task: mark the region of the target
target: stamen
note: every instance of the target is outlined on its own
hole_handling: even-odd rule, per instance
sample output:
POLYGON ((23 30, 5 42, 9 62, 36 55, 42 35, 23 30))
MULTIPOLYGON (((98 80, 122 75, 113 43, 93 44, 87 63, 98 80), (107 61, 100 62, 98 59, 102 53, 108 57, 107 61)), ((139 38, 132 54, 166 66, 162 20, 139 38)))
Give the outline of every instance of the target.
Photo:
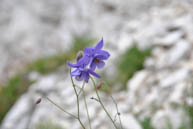
POLYGON ((100 61, 100 59, 96 58, 95 59, 95 63, 99 63, 100 61))

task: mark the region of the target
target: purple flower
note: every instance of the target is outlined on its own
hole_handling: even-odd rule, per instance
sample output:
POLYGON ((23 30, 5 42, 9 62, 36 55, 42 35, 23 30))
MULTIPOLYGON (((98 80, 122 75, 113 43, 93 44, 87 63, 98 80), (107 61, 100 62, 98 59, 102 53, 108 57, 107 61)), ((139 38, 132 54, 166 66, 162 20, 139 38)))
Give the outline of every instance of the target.
MULTIPOLYGON (((92 75, 98 78, 100 78, 100 76, 93 71, 97 68, 103 68, 105 64, 104 60, 106 60, 108 59, 110 55, 107 51, 103 50, 102 51, 103 43, 103 38, 102 40, 98 42, 94 48, 85 48, 84 51, 84 55, 83 57, 77 56, 79 57, 76 64, 72 64, 69 62, 66 63, 71 67, 76 69, 75 70, 71 72, 71 76, 76 78, 76 80, 81 81, 83 80, 88 83, 88 81, 90 77, 90 75, 92 75), (89 69, 88 67, 89 65, 89 69)), ((79 53, 78 55, 80 55, 79 53)))
POLYGON ((101 55, 98 55, 94 56, 94 57, 92 61, 91 62, 90 67, 93 71, 97 68, 96 67, 100 69, 104 67, 105 63, 103 60, 107 60, 108 58, 108 57, 101 55))
POLYGON ((107 51, 103 50, 101 50, 103 46, 103 38, 102 40, 98 42, 94 48, 85 48, 84 51, 85 57, 87 57, 87 62, 92 62, 90 63, 90 67, 93 71, 97 68, 96 67, 100 69, 101 68, 103 68, 105 64, 104 60, 107 60, 108 59, 110 55, 107 51))
POLYGON ((72 78, 74 75, 77 81, 80 81, 84 80, 87 84, 88 82, 88 81, 90 77, 90 75, 92 75, 98 78, 102 78, 101 77, 90 69, 85 68, 87 69, 78 68, 71 73, 72 78))
POLYGON ((84 61, 82 57, 77 63, 78 64, 72 64, 69 62, 67 62, 68 65, 73 68, 77 68, 72 72, 71 71, 71 76, 76 78, 77 81, 81 81, 84 80, 87 84, 90 77, 90 74, 98 78, 99 78, 101 77, 90 69, 86 68, 85 69, 86 65, 85 66, 84 61))

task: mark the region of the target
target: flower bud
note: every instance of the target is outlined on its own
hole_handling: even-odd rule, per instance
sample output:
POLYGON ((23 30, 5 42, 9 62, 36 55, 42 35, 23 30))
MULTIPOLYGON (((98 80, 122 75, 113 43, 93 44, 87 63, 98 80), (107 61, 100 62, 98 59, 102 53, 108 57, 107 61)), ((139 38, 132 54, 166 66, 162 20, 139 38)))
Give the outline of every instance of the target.
POLYGON ((102 82, 99 82, 99 83, 96 88, 98 91, 102 86, 102 82))
POLYGON ((76 56, 77 63, 83 56, 83 52, 81 51, 79 51, 76 56))
POLYGON ((41 102, 41 98, 39 98, 36 102, 36 104, 39 104, 41 102))

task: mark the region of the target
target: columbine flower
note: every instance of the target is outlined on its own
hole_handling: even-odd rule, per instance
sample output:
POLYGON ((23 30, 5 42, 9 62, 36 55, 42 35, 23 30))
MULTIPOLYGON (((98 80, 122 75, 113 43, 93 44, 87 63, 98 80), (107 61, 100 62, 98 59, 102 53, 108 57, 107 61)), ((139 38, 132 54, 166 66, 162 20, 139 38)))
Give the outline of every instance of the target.
POLYGON ((92 75, 98 78, 100 78, 100 76, 93 71, 97 68, 103 68, 105 64, 104 61, 108 59, 110 55, 107 51, 103 50, 101 50, 103 46, 103 38, 102 40, 98 42, 94 48, 85 48, 84 50, 84 54, 83 58, 81 54, 78 54, 77 58, 77 62, 76 64, 72 64, 69 62, 67 63, 70 67, 75 68, 76 68, 72 73, 71 71, 71 76, 76 78, 76 80, 81 81, 83 80, 88 83, 88 81, 90 77, 90 75, 92 75), (90 68, 87 68, 88 64, 90 68))
POLYGON ((77 81, 81 81, 84 80, 87 84, 90 77, 90 74, 98 78, 100 78, 100 76, 90 69, 84 67, 86 67, 86 66, 84 62, 84 58, 83 57, 76 63, 78 64, 72 64, 68 62, 67 64, 71 67, 73 68, 77 68, 72 72, 71 71, 71 76, 76 78, 77 81))
POLYGON ((81 81, 84 80, 87 84, 90 77, 90 74, 98 78, 102 78, 101 77, 90 69, 83 69, 79 68, 77 69, 71 73, 72 76, 76 76, 75 77, 77 81, 81 81))
POLYGON ((107 60, 108 59, 110 55, 107 51, 103 50, 101 50, 103 46, 103 39, 99 42, 98 42, 94 48, 85 48, 84 51, 85 57, 87 57, 87 62, 92 62, 90 63, 90 67, 93 71, 97 68, 95 67, 99 68, 103 68, 105 64, 103 60, 107 60))

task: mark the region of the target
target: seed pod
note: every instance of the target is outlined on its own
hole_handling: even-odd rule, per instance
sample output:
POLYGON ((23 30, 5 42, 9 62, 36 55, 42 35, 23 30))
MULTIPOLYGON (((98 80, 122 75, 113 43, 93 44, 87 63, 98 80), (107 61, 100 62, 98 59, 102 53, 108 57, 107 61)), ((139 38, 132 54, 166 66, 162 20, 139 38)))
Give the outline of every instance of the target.
POLYGON ((102 86, 102 82, 99 82, 99 83, 96 88, 98 91, 102 86))
POLYGON ((36 105, 37 104, 41 103, 41 98, 40 98, 36 101, 36 105))

